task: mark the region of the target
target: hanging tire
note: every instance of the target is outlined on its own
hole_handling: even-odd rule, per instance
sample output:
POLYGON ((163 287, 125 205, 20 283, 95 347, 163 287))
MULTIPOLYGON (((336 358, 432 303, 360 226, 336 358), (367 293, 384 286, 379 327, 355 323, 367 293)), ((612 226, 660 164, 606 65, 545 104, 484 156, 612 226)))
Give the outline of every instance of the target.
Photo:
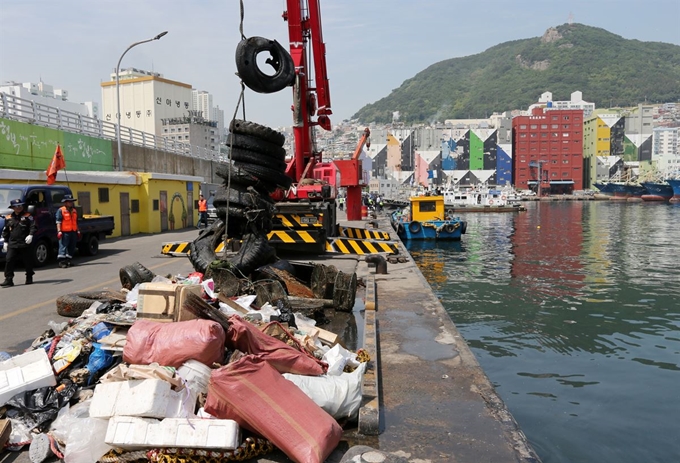
POLYGON ((251 186, 261 193, 266 193, 267 195, 273 192, 277 189, 277 186, 271 182, 263 182, 242 168, 234 166, 233 164, 226 164, 218 167, 216 171, 216 175, 224 179, 223 186, 225 189, 229 185, 236 187, 241 186, 246 187, 251 186))
POLYGON ((96 301, 106 301, 119 300, 108 291, 100 291, 98 292, 89 292, 73 293, 58 297, 56 301, 57 313, 62 316, 69 317, 78 317, 96 301))
POLYGON ((250 164, 236 163, 236 167, 242 168, 258 178, 258 179, 264 183, 269 182, 284 189, 288 189, 292 183, 292 178, 287 176, 285 173, 266 167, 255 164, 250 164))
POLYGON ((229 153, 232 160, 236 162, 245 163, 250 163, 267 167, 280 172, 284 172, 287 164, 282 160, 275 159, 259 152, 238 148, 232 148, 229 153))
POLYGON ((447 233, 453 233, 456 229, 457 228, 455 224, 449 223, 444 226, 444 231, 447 233))
POLYGON ((233 147, 258 152, 267 157, 282 161, 285 159, 286 151, 283 147, 265 140, 260 139, 249 135, 237 134, 230 133, 227 136, 225 145, 229 148, 233 147))
POLYGON ((266 126, 249 121, 235 119, 230 122, 229 131, 236 134, 246 135, 260 139, 271 143, 277 146, 283 146, 285 142, 285 135, 266 126))
POLYGON ((421 230, 422 229, 421 224, 417 221, 414 221, 410 222, 408 227, 410 232, 414 234, 418 234, 421 230))
POLYGON ((276 252, 274 248, 270 246, 266 234, 262 233, 258 235, 248 235, 244 237, 244 241, 238 253, 229 259, 229 261, 237 272, 236 277, 242 276, 247 277, 256 269, 267 264, 271 263, 276 256, 276 252))
POLYGON ((235 57, 238 74, 244 84, 254 91, 260 93, 272 93, 277 92, 293 84, 295 76, 295 68, 293 60, 287 50, 275 40, 271 40, 261 37, 254 36, 241 41, 237 46, 235 57), (274 75, 269 75, 261 71, 257 62, 257 55, 263 52, 269 52, 272 56, 265 61, 275 70, 274 75))
POLYGON ((216 258, 215 250, 218 244, 222 239, 225 229, 225 224, 221 220, 217 220, 209 227, 203 230, 195 240, 189 244, 189 259, 196 271, 205 274, 208 267, 216 258))
POLYGON ((466 232, 467 227, 467 223, 468 222, 465 221, 461 222, 461 234, 465 234, 466 232))
POLYGON ((404 231, 404 225, 402 223, 398 223, 397 228, 397 230, 396 230, 399 235, 403 235, 404 231))

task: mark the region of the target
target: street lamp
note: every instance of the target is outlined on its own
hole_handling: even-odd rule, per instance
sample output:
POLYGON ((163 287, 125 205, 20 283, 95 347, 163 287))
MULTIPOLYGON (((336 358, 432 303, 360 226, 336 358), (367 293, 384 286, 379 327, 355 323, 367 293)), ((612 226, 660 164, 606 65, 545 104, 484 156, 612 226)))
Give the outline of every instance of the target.
POLYGON ((123 52, 118 61, 116 68, 116 88, 117 110, 117 125, 116 130, 118 153, 118 170, 122 172, 122 148, 120 130, 121 121, 120 102, 119 79, 119 70, 122 59, 129 50, 138 45, 160 39, 168 33, 168 30, 160 33, 153 38, 133 43, 123 52))

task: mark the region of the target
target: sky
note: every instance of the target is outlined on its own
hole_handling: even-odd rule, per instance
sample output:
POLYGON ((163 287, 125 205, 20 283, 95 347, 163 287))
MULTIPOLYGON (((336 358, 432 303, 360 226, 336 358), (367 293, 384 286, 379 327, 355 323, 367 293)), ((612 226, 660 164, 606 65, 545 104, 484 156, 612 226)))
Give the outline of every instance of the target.
MULTIPOLYGON (((165 78, 189 84, 213 95, 213 103, 225 111, 225 120, 230 120, 236 111, 242 119, 244 108, 237 105, 241 89, 234 58, 240 37, 240 0, 0 0, 0 82, 42 82, 69 91, 69 100, 74 102, 95 101, 101 103, 101 82, 109 80, 121 55, 130 44, 153 37, 164 30, 169 32, 163 39, 134 47, 123 58, 121 69, 132 67, 161 73, 165 78)), ((680 0, 319 0, 329 82, 333 125, 349 118, 365 105, 385 97, 405 81, 431 65, 444 60, 477 54, 500 43, 541 36, 549 28, 571 21, 604 29, 628 39, 680 44, 680 0)), ((243 34, 277 40, 287 49, 289 44, 287 24, 282 18, 286 0, 242 0, 244 9, 243 34)), ((292 119, 292 90, 288 88, 273 94, 261 94, 245 89, 245 119, 273 127, 290 126, 292 119)), ((555 99, 568 99, 570 95, 554 95, 555 99)))

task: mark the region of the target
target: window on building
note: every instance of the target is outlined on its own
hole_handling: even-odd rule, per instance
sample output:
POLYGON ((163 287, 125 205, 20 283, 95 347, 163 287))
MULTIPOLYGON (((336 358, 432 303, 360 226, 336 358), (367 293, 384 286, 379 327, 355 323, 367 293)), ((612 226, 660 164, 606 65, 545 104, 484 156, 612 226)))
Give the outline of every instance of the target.
POLYGON ((520 138, 526 138, 527 136, 527 134, 525 133, 520 133, 520 138))
POLYGON ((569 129, 570 128, 570 124, 564 124, 561 126, 565 129, 569 129))
POLYGON ((541 135, 542 138, 547 138, 548 135, 547 132, 542 132, 541 135))
POLYGON ((130 212, 133 213, 139 213, 140 208, 140 204, 139 199, 132 199, 130 204, 130 212))
POLYGON ((537 137, 537 133, 531 133, 530 136, 531 138, 535 138, 537 137))
POLYGON ((523 124, 518 127, 521 129, 525 129, 528 127, 524 124, 523 124))
POLYGON ((559 133, 557 132, 553 132, 552 135, 552 137, 556 138, 559 137, 559 133))
POLYGON ((109 201, 109 188, 104 187, 102 188, 98 188, 98 199, 99 203, 108 203, 109 201))
POLYGON ((564 120, 569 120, 570 118, 570 116, 566 115, 564 116, 563 117, 564 120))
POLYGON ((152 207, 153 211, 158 211, 159 209, 159 201, 158 199, 154 199, 152 203, 152 207))
POLYGON ((537 125, 535 124, 533 124, 529 127, 532 129, 537 129, 537 125))
POLYGON ((553 117, 552 115, 552 120, 558 120, 558 116, 554 115, 553 117))
POLYGON ((547 129, 547 124, 542 124, 541 127, 541 129, 547 129))

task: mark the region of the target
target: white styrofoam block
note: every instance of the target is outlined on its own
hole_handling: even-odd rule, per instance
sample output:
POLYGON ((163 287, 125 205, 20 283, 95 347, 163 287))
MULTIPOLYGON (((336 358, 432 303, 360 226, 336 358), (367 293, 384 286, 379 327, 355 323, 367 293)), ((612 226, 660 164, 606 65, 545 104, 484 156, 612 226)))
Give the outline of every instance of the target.
POLYGON ((187 394, 187 391, 171 391, 171 384, 166 381, 158 379, 147 379, 143 380, 137 380, 101 383, 96 386, 90 407, 90 417, 107 418, 114 416, 130 416, 156 418, 193 416, 196 400, 195 394, 187 394))
POLYGON ((105 440, 108 445, 125 449, 134 449, 156 447, 174 447, 232 450, 240 446, 240 428, 235 421, 214 419, 208 420, 193 418, 167 418, 161 421, 134 417, 125 417, 119 416, 112 418, 109 422, 105 440))
POLYGON ((21 354, 4 361, 0 363, 0 405, 4 404, 15 395, 24 391, 37 389, 43 387, 56 385, 56 378, 53 372, 52 366, 44 350, 40 349, 21 354))

